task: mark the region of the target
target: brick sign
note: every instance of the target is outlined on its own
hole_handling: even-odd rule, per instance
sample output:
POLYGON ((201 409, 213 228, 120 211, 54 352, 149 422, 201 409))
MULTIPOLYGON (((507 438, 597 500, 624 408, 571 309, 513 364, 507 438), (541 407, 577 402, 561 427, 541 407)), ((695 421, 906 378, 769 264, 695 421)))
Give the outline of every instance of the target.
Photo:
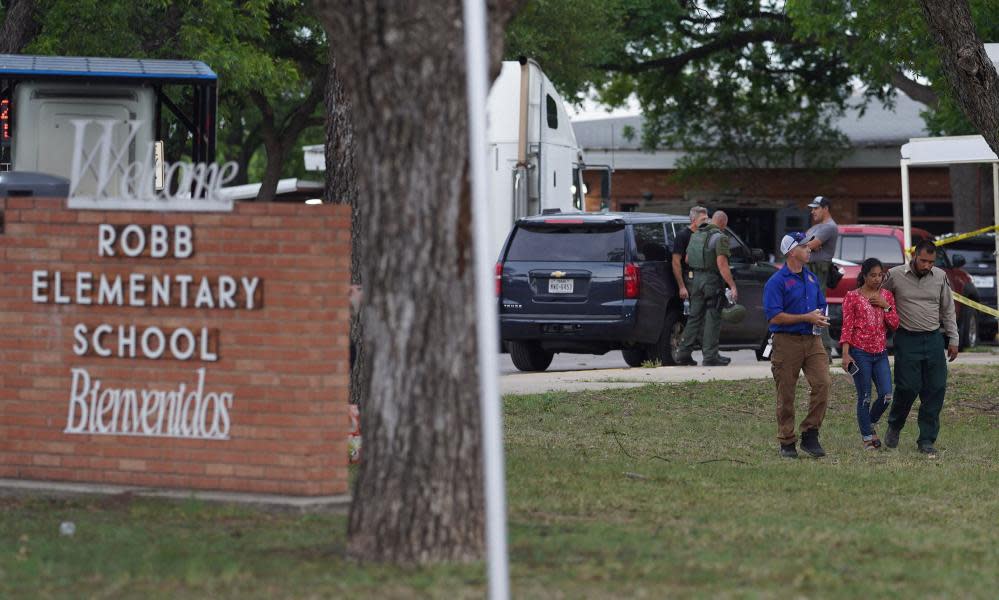
POLYGON ((314 496, 346 493, 348 349, 349 211, 332 205, 238 204, 230 214, 82 211, 65 209, 66 199, 0 198, 4 229, 0 236, 0 329, 0 477, 314 496))

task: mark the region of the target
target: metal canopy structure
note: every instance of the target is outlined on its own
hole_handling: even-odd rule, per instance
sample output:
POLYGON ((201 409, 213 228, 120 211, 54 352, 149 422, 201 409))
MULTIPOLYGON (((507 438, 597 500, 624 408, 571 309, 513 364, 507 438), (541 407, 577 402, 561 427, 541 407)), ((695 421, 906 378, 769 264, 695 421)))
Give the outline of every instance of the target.
MULTIPOLYGON (((0 54, 0 101, 6 111, 5 123, 11 123, 10 114, 18 108, 11 105, 14 89, 19 82, 39 80, 81 82, 100 84, 149 85, 153 88, 157 98, 155 131, 156 139, 162 139, 161 107, 166 106, 187 129, 192 136, 192 163, 213 162, 216 150, 217 94, 218 75, 203 62, 191 60, 176 60, 43 56, 0 54), (163 86, 183 86, 191 89, 191 103, 187 111, 180 109, 163 91, 163 86)), ((10 146, 0 146, 0 162, 10 162, 10 146)))
MULTIPOLYGON (((999 158, 991 149, 982 136, 953 136, 934 138, 914 138, 902 146, 900 163, 901 171, 904 241, 907 249, 912 247, 911 230, 911 207, 909 177, 909 167, 943 166, 953 164, 988 163, 992 164, 994 225, 999 226, 999 158)), ((999 258, 999 234, 995 234, 995 255, 999 258)), ((997 261, 997 281, 999 281, 999 261, 997 261)))

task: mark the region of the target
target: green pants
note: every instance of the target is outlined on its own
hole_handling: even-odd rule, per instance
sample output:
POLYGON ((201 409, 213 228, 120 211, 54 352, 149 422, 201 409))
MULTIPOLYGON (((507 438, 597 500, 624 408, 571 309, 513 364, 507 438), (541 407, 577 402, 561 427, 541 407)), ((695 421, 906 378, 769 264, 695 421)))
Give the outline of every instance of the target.
MULTIPOLYGON (((820 261, 822 262, 809 263, 808 268, 814 272, 819 282, 824 295, 827 291, 826 284, 828 280, 828 273, 833 267, 832 261, 820 261)), ((828 328, 821 328, 821 334, 822 344, 827 350, 831 350, 836 344, 831 337, 828 328)))
POLYGON ((716 360, 719 356, 719 340, 721 324, 720 312, 717 301, 719 294, 723 288, 723 281, 719 273, 706 271, 695 271, 694 276, 688 286, 690 305, 690 314, 687 320, 678 354, 681 360, 689 359, 696 343, 700 341, 704 360, 716 360))
POLYGON ((895 393, 888 419, 889 426, 898 431, 902 428, 917 396, 921 399, 918 414, 919 435, 917 444, 934 444, 939 432, 939 418, 943 404, 947 380, 947 367, 944 338, 940 331, 920 333, 899 329, 894 336, 895 370, 895 393))

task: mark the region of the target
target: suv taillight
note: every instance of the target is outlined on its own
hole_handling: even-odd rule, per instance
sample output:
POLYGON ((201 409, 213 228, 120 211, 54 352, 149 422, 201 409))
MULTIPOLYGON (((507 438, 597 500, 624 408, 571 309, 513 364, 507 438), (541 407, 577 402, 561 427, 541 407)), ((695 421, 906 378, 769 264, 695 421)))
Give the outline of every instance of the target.
POLYGON ((638 298, 640 284, 639 269, 637 265, 633 263, 627 263, 624 268, 624 294, 625 298, 632 299, 638 298))
POLYGON ((502 286, 503 262, 497 262, 495 266, 495 294, 498 299, 501 295, 502 291, 502 286))

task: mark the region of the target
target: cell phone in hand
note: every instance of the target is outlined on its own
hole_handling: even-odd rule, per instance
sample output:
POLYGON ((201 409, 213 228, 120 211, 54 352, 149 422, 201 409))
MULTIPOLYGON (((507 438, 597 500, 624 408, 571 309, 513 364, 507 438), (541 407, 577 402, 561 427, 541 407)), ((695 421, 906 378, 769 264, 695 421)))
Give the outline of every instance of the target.
POLYGON ((847 370, 850 375, 856 375, 859 371, 859 367, 855 361, 854 362, 850 362, 848 365, 847 370))

